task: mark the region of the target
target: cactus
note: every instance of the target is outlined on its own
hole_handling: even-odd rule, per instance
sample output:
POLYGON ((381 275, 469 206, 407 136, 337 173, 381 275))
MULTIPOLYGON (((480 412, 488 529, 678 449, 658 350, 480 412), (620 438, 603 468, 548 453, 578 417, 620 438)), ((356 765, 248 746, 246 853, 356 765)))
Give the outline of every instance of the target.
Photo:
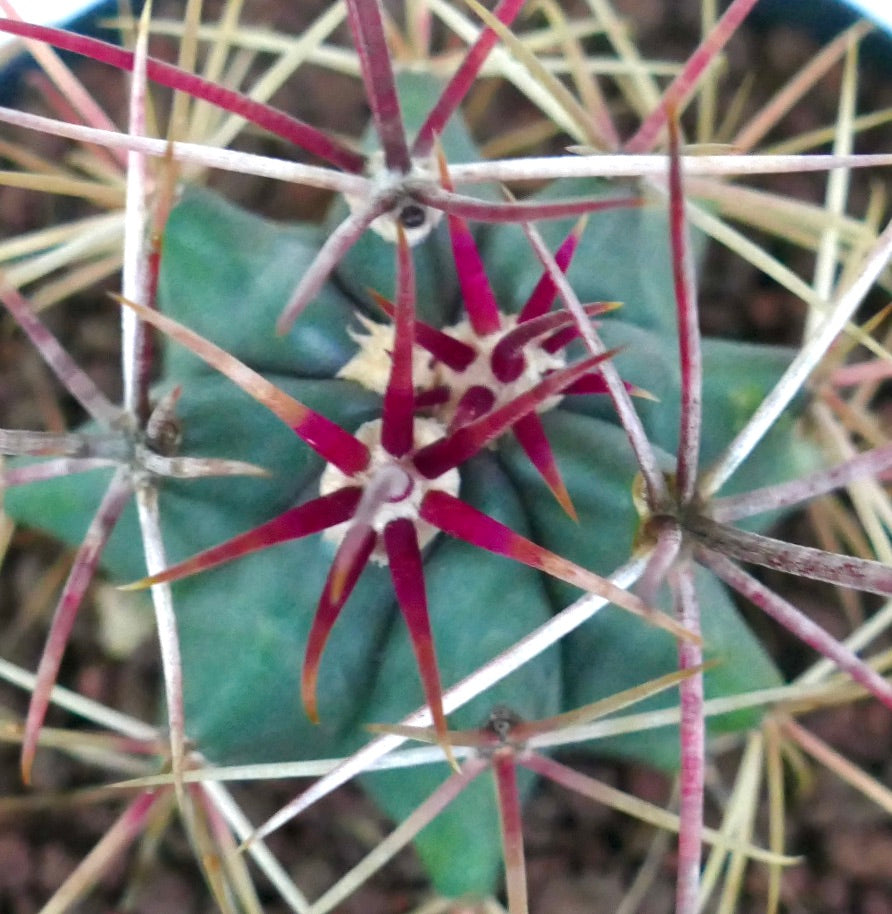
MULTIPOLYGON (((24 459, 7 472, 4 511, 19 523, 40 528, 81 549, 44 655, 24 737, 26 777, 76 607, 96 566, 131 589, 152 587, 165 655, 172 780, 182 803, 199 802, 183 778, 188 764, 286 763, 350 756, 357 772, 386 746, 413 736, 439 744, 439 761, 394 772, 363 772, 362 785, 393 820, 434 819, 413 837, 435 890, 448 897, 496 893, 504 862, 511 914, 526 910, 519 818, 536 773, 579 784, 558 762, 527 747, 533 736, 563 732, 632 701, 655 715, 681 702, 680 723, 579 743, 582 750, 640 760, 681 775, 678 911, 696 908, 702 840, 703 749, 714 735, 759 730, 771 714, 745 696, 784 686, 775 663, 739 614, 725 583, 787 626, 889 706, 892 691, 883 677, 739 566, 752 563, 889 595, 892 577, 884 564, 785 543, 770 536, 770 525, 804 497, 889 465, 888 446, 830 469, 800 420, 809 405, 797 379, 824 351, 881 270, 890 245, 884 233, 810 346, 796 350, 699 337, 694 272, 706 238, 688 228, 678 121, 684 73, 624 149, 642 153, 666 130, 669 148, 653 183, 631 194, 608 189, 597 171, 581 177, 572 163, 543 189, 518 200, 455 192, 481 156, 456 109, 497 38, 515 50, 508 30, 520 4, 505 2, 484 18, 482 36, 447 85, 417 73, 394 77, 377 3, 350 0, 348 18, 380 148, 366 153, 165 65, 60 32, 6 22, 1 27, 114 63, 151 79, 241 112, 341 169, 300 172, 339 190, 324 224, 268 222, 197 186, 185 188, 173 205, 171 161, 158 170, 148 217, 129 202, 127 239, 136 251, 119 297, 138 366, 119 409, 101 396, 15 291, 5 291, 7 306, 93 420, 67 437, 3 432, 6 452, 51 457, 47 464, 24 459), (451 687, 529 642, 536 650, 459 707, 451 687), (148 388, 149 327, 158 330, 160 376, 148 388), (498 790, 475 776, 492 766, 498 790), (705 720, 713 700, 726 709, 705 720), (369 743, 368 724, 384 735, 369 743)), ((726 39, 751 4, 737 0, 712 34, 726 39)), ((253 835, 255 842, 311 801, 307 793, 253 835)), ((743 854, 781 861, 742 839, 743 854)))

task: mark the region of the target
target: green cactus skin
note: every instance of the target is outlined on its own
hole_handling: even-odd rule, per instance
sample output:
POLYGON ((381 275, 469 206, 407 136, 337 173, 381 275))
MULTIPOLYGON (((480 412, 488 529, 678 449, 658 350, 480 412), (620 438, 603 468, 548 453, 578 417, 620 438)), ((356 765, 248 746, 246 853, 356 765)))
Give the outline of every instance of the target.
MULTIPOLYGON (((319 535, 251 555, 173 585, 182 645, 188 735, 211 761, 221 763, 305 759, 348 752, 366 741, 365 722, 394 722, 424 700, 386 569, 368 567, 336 626, 320 668, 320 726, 310 724, 300 705, 298 681, 305 641, 334 548, 319 535)), ((173 212, 165 233, 161 281, 162 310, 216 342, 349 431, 381 413, 379 396, 334 375, 356 352, 357 312, 381 321, 364 292, 369 287, 392 294, 393 246, 367 233, 289 333, 278 337, 272 329, 297 275, 310 263, 325 235, 318 226, 274 224, 243 211, 206 191, 191 189, 173 212)), ((579 519, 569 520, 510 435, 461 467, 461 497, 549 549, 599 573, 609 573, 631 555, 638 521, 631 494, 637 466, 605 396, 566 397, 542 419, 579 519)), ((251 461, 270 469, 270 478, 165 482, 161 495, 164 539, 173 563, 316 495, 322 462, 265 410, 184 350, 166 342, 160 391, 182 384, 183 452, 251 461)), ((650 437, 667 455, 676 445, 679 394, 673 293, 665 211, 652 205, 591 217, 568 275, 581 300, 622 300, 624 308, 600 323, 606 344, 626 347, 616 360, 625 379, 657 394, 659 401, 638 404, 650 437)), ((439 535, 425 551, 425 573, 434 637, 444 686, 448 686, 524 636, 580 594, 532 570, 439 535)), ((665 673, 677 665, 674 640, 611 607, 449 720, 457 726, 477 726, 494 703, 505 703, 527 718, 549 716, 665 673)), ((493 790, 483 777, 416 839, 435 887, 447 895, 492 892, 501 862, 493 790), (474 866, 455 865, 474 846, 474 866)), ((716 456, 789 363, 790 351, 719 340, 705 342, 703 460, 716 456)), ((775 686, 781 677, 718 582, 700 572, 706 657, 721 661, 705 675, 708 696, 775 686)), ((99 471, 10 490, 4 506, 13 519, 48 530, 67 543, 78 544, 107 484, 108 473, 99 471)), ((512 314, 521 306, 541 272, 516 226, 483 228, 477 238, 501 311, 512 314)), ((448 237, 442 225, 415 252, 419 318, 447 328, 461 313, 448 237)), ((788 421, 779 425, 748 462, 734 486, 742 488, 778 481, 811 452, 788 421)), ((366 787, 393 818, 405 817, 447 774, 445 765, 364 777, 366 787)), ((585 747, 670 768, 677 764, 677 732, 669 727, 585 747)), ((127 510, 104 553, 103 566, 114 581, 132 580, 144 575, 135 510, 127 510)), ((714 731, 749 727, 758 719, 754 712, 715 720, 714 731)), ((591 193, 596 182, 550 187, 548 195, 591 193)), ((553 250, 570 226, 557 221, 542 228, 553 250)), ((474 153, 462 129, 452 138, 464 160, 474 153)), ((645 706, 665 706, 676 700, 667 692, 645 706)))

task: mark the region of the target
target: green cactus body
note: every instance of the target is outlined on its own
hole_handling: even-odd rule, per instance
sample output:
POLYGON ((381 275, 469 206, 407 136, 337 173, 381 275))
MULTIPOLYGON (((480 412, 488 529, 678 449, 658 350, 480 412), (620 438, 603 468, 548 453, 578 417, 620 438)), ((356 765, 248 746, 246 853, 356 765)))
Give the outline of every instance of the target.
MULTIPOLYGON (((302 759, 346 753, 367 740, 362 723, 394 722, 424 701, 409 643, 385 568, 367 567, 332 634, 319 672, 320 725, 310 724, 299 703, 299 670, 307 635, 333 553, 332 543, 317 535, 252 555, 173 584, 182 646, 188 735, 211 761, 222 763, 302 759)), ((393 246, 368 232, 289 333, 276 337, 273 326, 297 275, 309 264, 324 235, 317 226, 275 224, 246 213, 206 191, 189 190, 172 214, 165 233, 161 283, 162 309, 267 375, 282 388, 350 431, 381 414, 378 394, 335 376, 356 353, 363 332, 356 316, 385 322, 365 296, 367 287, 392 294, 393 246)), ((631 495, 637 466, 606 396, 559 397, 541 419, 579 520, 569 518, 510 435, 460 466, 461 498, 543 546, 598 573, 610 573, 633 553, 638 517, 631 495)), ((269 478, 165 483, 161 496, 163 531, 171 561, 178 561, 271 517, 289 505, 317 495, 322 462, 265 410, 175 344, 166 344, 161 388, 182 385, 183 452, 248 460, 270 469, 269 478)), ((659 402, 640 402, 640 411, 654 443, 668 453, 675 447, 679 399, 673 294, 665 212, 655 204, 591 217, 568 275, 582 300, 621 300, 623 309, 599 320, 606 344, 626 347, 616 359, 624 379, 655 393, 659 402)), ((444 686, 450 685, 534 629, 581 594, 568 585, 440 534, 425 549, 425 577, 436 651, 444 686)), ((526 718, 547 717, 666 673, 677 666, 674 639, 612 606, 449 720, 458 727, 478 726, 494 703, 506 704, 526 718)), ((492 891, 501 861, 493 792, 486 776, 419 835, 417 843, 436 886, 446 894, 492 891), (474 866, 453 865, 473 847, 474 866)), ((770 390, 791 357, 787 351, 713 340, 705 345, 704 458, 714 457, 748 417, 746 405, 770 390)), ((720 662, 705 675, 708 696, 774 686, 779 673, 740 619, 724 588, 704 573, 701 578, 706 656, 720 662)), ((6 494, 10 516, 77 544, 101 496, 108 474, 98 472, 24 487, 6 494)), ((524 303, 541 272, 516 225, 482 230, 477 240, 502 313, 513 314, 524 303)), ((452 256, 442 224, 415 252, 420 318, 441 329, 453 326, 461 315, 452 256)), ((443 779, 444 765, 365 777, 365 785, 389 814, 403 818, 443 779)), ((789 425, 779 426, 749 461, 741 485, 765 484, 790 476, 789 463, 806 450, 789 425)), ((677 762, 677 732, 667 727, 589 747, 671 768, 677 762)), ((116 582, 143 576, 135 511, 128 509, 104 555, 104 567, 116 582)), ((715 731, 750 726, 751 714, 716 719, 715 731)), ((543 227, 553 250, 570 227, 560 221, 543 227)), ((647 706, 669 705, 676 699, 665 693, 647 706)), ((566 193, 592 192, 577 184, 566 193)))

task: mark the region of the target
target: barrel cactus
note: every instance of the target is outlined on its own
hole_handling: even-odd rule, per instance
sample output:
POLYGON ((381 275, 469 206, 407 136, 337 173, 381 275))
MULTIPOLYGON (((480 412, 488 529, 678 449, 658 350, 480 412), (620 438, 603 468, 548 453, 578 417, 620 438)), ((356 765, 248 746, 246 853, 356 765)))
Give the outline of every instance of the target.
MULTIPOLYGON (((202 189, 186 186, 163 227, 156 311, 125 296, 121 306, 159 329, 162 353, 151 400, 170 403, 168 438, 130 431, 128 441, 170 460, 210 461, 226 478, 169 472, 155 476, 168 567, 145 569, 136 506, 125 507, 98 561, 115 582, 143 587, 171 581, 182 662, 185 733, 193 750, 212 765, 344 757, 368 743, 367 724, 393 725, 426 703, 443 764, 363 775, 363 785, 392 818, 405 820, 457 764, 449 729, 472 730, 504 706, 515 721, 550 718, 667 676, 681 664, 701 676, 706 699, 780 686, 781 675, 714 573, 733 578, 714 552, 747 561, 778 542, 763 535, 780 510, 730 529, 693 490, 697 467, 717 460, 791 365, 792 350, 727 340, 697 340, 699 433, 694 470, 682 468, 690 434, 680 416, 691 415, 691 284, 684 265, 696 262, 703 238, 686 239, 676 144, 668 183, 615 190, 598 177, 560 178, 519 202, 483 196, 468 203, 454 191, 452 165, 480 156, 458 113, 433 132, 428 116, 453 95, 426 74, 390 79, 386 54, 376 61, 359 50, 382 150, 360 157, 373 190, 366 199, 338 196, 324 224, 271 222, 202 189), (545 625, 588 592, 611 604, 460 709, 449 713, 444 691, 545 625), (675 615, 665 578, 698 594, 699 623, 675 615), (653 460, 649 477, 622 409, 632 409, 653 460), (644 575, 639 591, 624 591, 610 576, 634 563, 644 575), (671 527, 682 542, 664 563, 658 556, 671 527), (391 128, 411 125, 397 141, 391 128)), ((495 892, 503 859, 499 796, 478 780, 415 838, 437 891, 452 897, 495 892)), ((128 464, 134 487, 153 465, 128 451, 115 468, 38 480, 6 491, 6 513, 74 545, 82 542, 115 473, 128 464)), ((721 490, 723 497, 772 486, 818 467, 818 456, 797 423, 802 404, 793 404, 721 490)), ((668 726, 580 744, 582 750, 635 758, 673 772, 681 765, 678 727, 668 726)), ((347 3, 357 44, 375 45, 377 4, 347 3)), ((710 735, 753 727, 760 711, 735 711, 709 720, 710 735)), ((889 592, 888 574, 869 562, 860 569, 872 590, 889 592)), ((849 671, 887 700, 888 685, 851 661, 849 671)), ((641 710, 669 708, 676 700, 666 691, 644 697, 641 710)), ((79 431, 87 442, 108 433, 94 424, 79 431)))

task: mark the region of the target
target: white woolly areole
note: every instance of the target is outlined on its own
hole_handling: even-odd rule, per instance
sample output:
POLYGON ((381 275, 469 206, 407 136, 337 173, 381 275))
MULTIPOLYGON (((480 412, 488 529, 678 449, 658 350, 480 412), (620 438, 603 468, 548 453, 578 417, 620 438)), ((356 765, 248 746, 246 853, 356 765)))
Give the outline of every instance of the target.
MULTIPOLYGON (((397 227, 400 223, 400 215, 406 205, 415 205, 425 212, 424 222, 418 226, 402 225, 408 244, 414 246, 425 239, 442 218, 443 213, 414 200, 411 195, 412 186, 435 185, 439 188, 437 164, 434 156, 412 159, 410 171, 406 173, 390 171, 385 166, 383 152, 378 150, 369 157, 365 173, 372 183, 372 195, 394 193, 398 199, 392 209, 373 220, 370 226, 379 236, 392 243, 397 243, 397 227)), ((361 212, 368 204, 369 197, 346 194, 344 196, 351 213, 361 212)))
MULTIPOLYGON (((348 329, 349 336, 358 344, 358 351, 337 373, 337 377, 354 381, 374 392, 383 395, 388 383, 392 366, 392 356, 395 340, 395 329, 393 324, 380 324, 358 313, 357 317, 365 332, 348 329)), ((416 391, 429 389, 437 383, 433 357, 420 346, 414 345, 412 359, 412 376, 416 391)))
MULTIPOLYGON (((442 363, 436 363, 437 384, 449 387, 450 401, 437 408, 437 417, 447 424, 451 421, 459 401, 466 391, 473 386, 487 387, 495 396, 493 410, 513 400, 530 389, 543 379, 548 372, 566 367, 566 358, 562 352, 552 354, 542 349, 534 339, 523 348, 524 368, 516 380, 506 383, 502 382, 491 371, 491 356, 494 349, 507 333, 517 325, 517 315, 500 313, 501 330, 482 336, 478 335, 473 329, 469 320, 464 319, 445 330, 450 336, 473 347, 478 353, 477 357, 463 372, 457 372, 442 363)), ((546 400, 538 407, 537 412, 545 412, 557 406, 561 402, 562 396, 555 396, 546 400)))
MULTIPOLYGON (((407 518, 414 523, 420 549, 424 548, 440 531, 419 518, 420 504, 428 491, 435 489, 457 497, 460 486, 459 471, 455 467, 433 480, 421 476, 408 458, 397 458, 386 452, 381 444, 381 419, 376 419, 363 424, 353 435, 369 448, 371 458, 367 468, 349 477, 332 464, 327 464, 320 478, 320 497, 349 486, 361 486, 364 492, 382 485, 388 488, 402 489, 401 480, 405 480, 404 494, 379 505, 369 521, 376 533, 381 534, 388 523, 399 518, 407 518)), ((445 427, 435 419, 416 417, 414 421, 414 449, 420 449, 442 438, 445 434, 445 427)), ((323 538, 339 545, 355 518, 324 531, 323 538)), ((379 537, 371 557, 378 564, 387 565, 386 552, 379 537)))
MULTIPOLYGON (((471 386, 484 386, 495 395, 494 409, 510 401, 537 384, 548 372, 566 367, 564 352, 550 353, 542 349, 535 339, 523 347, 524 369, 515 380, 506 384, 496 378, 491 371, 491 353, 503 337, 517 325, 517 316, 501 314, 502 329, 485 336, 478 336, 467 319, 444 329, 447 334, 471 346, 479 354, 463 372, 457 372, 435 359, 417 343, 413 348, 413 378, 416 391, 445 386, 450 390, 449 401, 431 408, 431 412, 446 425, 452 420, 458 402, 471 386)), ((394 324, 380 324, 359 316, 365 332, 350 331, 351 336, 359 347, 358 352, 338 371, 338 377, 352 380, 377 393, 384 394, 390 375, 395 334, 394 324)), ((542 403, 536 411, 545 412, 557 406, 563 397, 555 395, 542 403)))

